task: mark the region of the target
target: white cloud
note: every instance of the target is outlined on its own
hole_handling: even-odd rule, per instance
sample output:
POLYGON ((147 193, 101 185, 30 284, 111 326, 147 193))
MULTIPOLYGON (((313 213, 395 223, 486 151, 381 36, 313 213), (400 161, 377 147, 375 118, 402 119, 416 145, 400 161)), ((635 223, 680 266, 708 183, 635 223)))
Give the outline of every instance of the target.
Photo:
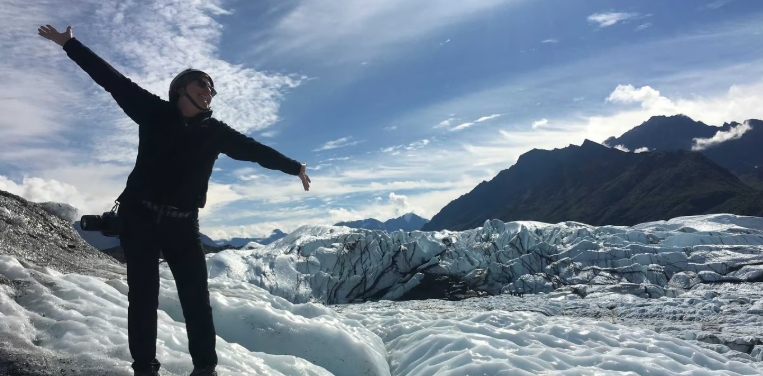
MULTIPOLYGON (((98 205, 94 206, 89 204, 87 199, 75 186, 56 180, 47 180, 36 177, 24 177, 21 182, 16 182, 5 176, 0 175, 0 189, 24 198, 30 201, 39 203, 44 202, 52 202, 67 203, 77 208, 80 214, 101 214, 105 209, 103 205, 98 205)), ((113 205, 113 202, 107 202, 106 205, 113 205)))
POLYGON ((549 122, 546 118, 539 120, 532 123, 532 127, 533 129, 537 129, 544 126, 549 124, 549 122))
POLYGON ((633 18, 638 16, 638 13, 631 13, 613 12, 608 13, 598 13, 590 15, 587 19, 590 23, 598 24, 598 27, 602 28, 612 26, 622 21, 633 18))
POLYGON ((276 130, 270 130, 262 132, 260 134, 262 137, 269 138, 275 137, 279 132, 276 130))
MULTIPOLYGON (((491 114, 493 115, 484 116, 470 122, 465 122, 458 125, 450 129, 450 131, 459 131, 467 128, 479 123, 491 120, 503 116, 500 114, 491 114)), ((435 127, 437 128, 450 125, 455 118, 451 118, 444 121, 435 127)))
POLYGON ((386 148, 382 148, 381 151, 383 153, 392 153, 396 154, 400 152, 398 151, 404 146, 402 145, 398 145, 394 146, 391 146, 386 148))
MULTIPOLYGON (((255 187, 241 188, 242 195, 253 200, 269 200, 271 192, 278 191, 279 199, 290 200, 283 204, 267 206, 251 217, 264 223, 276 221, 281 225, 292 228, 303 224, 326 223, 326 208, 294 211, 287 204, 302 204, 314 199, 340 205, 344 209, 333 213, 348 216, 342 219, 381 218, 395 215, 386 197, 391 192, 407 196, 409 204, 422 208, 424 216, 432 216, 449 202, 470 191, 483 180, 490 180, 500 171, 511 166, 521 154, 533 148, 550 149, 581 143, 586 139, 601 142, 611 136, 617 136, 654 116, 682 113, 709 124, 721 124, 728 121, 763 117, 763 81, 750 81, 749 77, 758 77, 760 61, 737 61, 721 69, 676 62, 681 68, 670 75, 649 77, 650 86, 617 85, 606 69, 612 65, 641 65, 652 58, 648 51, 687 49, 703 45, 736 42, 754 28, 746 26, 740 31, 725 31, 712 37, 704 35, 679 38, 675 41, 646 44, 586 59, 562 69, 557 66, 535 72, 524 79, 504 83, 500 86, 434 104, 394 120, 394 124, 413 130, 418 123, 428 130, 442 120, 442 114, 483 112, 488 113, 511 113, 520 122, 529 125, 542 114, 553 119, 553 125, 532 130, 526 127, 507 125, 496 136, 495 129, 475 127, 474 131, 460 133, 458 137, 441 137, 422 150, 403 152, 394 155, 378 152, 360 155, 347 162, 342 171, 322 171, 312 177, 315 188, 307 195, 300 191, 299 182, 286 179, 270 179, 255 187), (568 102, 576 96, 589 98, 590 107, 583 113, 579 106, 550 109, 534 107, 537 98, 530 96, 534 90, 545 95, 557 91, 559 103, 568 102), (585 80, 586 72, 602 72, 585 80), (751 82, 744 85, 730 86, 735 82, 751 82), (507 99, 518 106, 506 107, 507 99), (380 195, 386 198, 370 205, 380 195), (593 100, 610 97, 608 101, 593 100)), ((217 211, 222 218, 242 205, 236 203, 217 211)), ((643 81, 645 77, 633 76, 634 81, 643 81)), ((618 67, 616 77, 622 76, 618 67)))
POLYGON ((329 158, 321 161, 321 163, 325 162, 338 161, 345 161, 350 160, 350 157, 336 157, 334 158, 329 158))
POLYGON ((495 114, 491 115, 478 118, 480 119, 475 120, 476 123, 482 122, 494 119, 499 117, 503 115, 500 114, 495 114))
POLYGON ((547 43, 545 44, 551 43, 549 44, 554 44, 559 42, 558 40, 554 38, 551 38, 549 39, 544 40, 540 43, 547 43))
POLYGON ((704 8, 712 10, 716 10, 732 2, 734 0, 717 0, 705 5, 704 8))
POLYGON ((639 103, 642 107, 637 110, 623 111, 608 117, 592 117, 591 119, 597 123, 606 119, 622 122, 629 125, 641 123, 656 115, 673 115, 682 114, 707 124, 721 124, 731 121, 755 118, 763 118, 763 106, 759 106, 763 99, 763 80, 752 84, 744 85, 733 85, 724 93, 708 97, 694 96, 689 99, 680 98, 672 99, 663 96, 656 90, 648 86, 636 89, 631 85, 619 85, 609 97, 609 102, 622 103, 639 103))
POLYGON ((451 117, 441 122, 434 126, 434 128, 442 128, 451 126, 452 124, 456 119, 456 118, 451 117))
POLYGON ((467 123, 463 123, 450 129, 450 131, 457 131, 465 129, 475 124, 475 122, 465 122, 467 123))
POLYGON ((409 213, 414 212, 421 212, 422 210, 413 206, 409 201, 408 196, 396 194, 392 191, 389 195, 389 201, 394 208, 396 217, 409 213))
MULTIPOLYGON (((224 205, 230 203, 243 199, 244 197, 240 192, 239 194, 237 187, 233 184, 222 184, 214 182, 210 182, 209 185, 206 204, 204 208, 200 210, 199 215, 200 219, 206 217, 219 207, 224 205)), ((252 184, 248 182, 244 184, 252 184)))
POLYGON ((607 99, 608 102, 623 103, 640 103, 643 108, 670 110, 674 108, 674 104, 667 98, 661 96, 660 92, 647 85, 637 89, 631 85, 618 85, 616 89, 611 93, 607 99))
MULTIPOLYGON (((532 131, 501 131, 499 136, 475 135, 479 142, 472 143, 464 138, 453 139, 437 147, 392 155, 384 153, 352 158, 342 171, 326 171, 312 176, 315 186, 306 197, 300 190, 298 181, 268 177, 263 181, 258 181, 257 186, 237 187, 236 191, 248 200, 272 200, 272 192, 277 191, 287 202, 263 206, 250 216, 263 223, 276 223, 284 229, 293 229, 301 225, 334 223, 343 220, 354 220, 366 218, 389 218, 400 213, 386 200, 380 202, 372 200, 380 194, 387 195, 391 192, 405 197, 410 205, 421 209, 420 215, 430 217, 438 212, 444 205, 471 190, 481 181, 493 178, 498 171, 510 167, 519 155, 533 148, 550 149, 581 143, 585 138, 600 142, 623 129, 628 129, 639 124, 645 109, 621 111, 611 116, 586 118, 581 121, 577 116, 553 121, 564 125, 563 131, 542 127, 532 131), (310 197, 319 198, 325 202, 342 202, 341 208, 334 208, 326 215, 327 209, 319 207, 295 211, 287 204, 309 202, 310 197), (347 195, 365 198, 357 201, 347 200, 347 195)), ((215 211, 215 217, 224 218, 245 205, 235 203, 215 211)), ((396 150, 401 151, 405 145, 398 145, 396 150)))
POLYGON ((273 28, 253 44, 258 47, 255 53, 294 54, 324 57, 326 62, 334 62, 346 60, 365 60, 377 54, 389 55, 397 51, 399 47, 411 46, 416 42, 443 29, 475 19, 505 5, 520 2, 516 0, 485 0, 453 1, 425 0, 414 1, 400 0, 348 0, 339 2, 332 0, 313 0, 298 2, 273 28))
MULTIPOLYGON (((277 227, 288 230, 304 224, 327 224, 326 207, 314 207, 314 202, 342 203, 344 211, 331 206, 336 215, 358 215, 354 219, 391 216, 396 214, 390 202, 384 200, 377 206, 367 206, 369 198, 394 192, 405 196, 410 204, 420 207, 429 215, 434 214, 447 203, 474 188, 480 181, 492 178, 499 171, 510 166, 520 154, 532 148, 547 148, 562 147, 572 143, 579 144, 585 138, 602 140, 638 124, 654 114, 665 114, 653 103, 661 103, 662 95, 658 92, 651 103, 641 97, 633 98, 630 102, 613 100, 600 104, 608 108, 596 111, 605 115, 591 116, 584 114, 545 114, 542 107, 523 114, 519 121, 528 125, 541 114, 552 117, 554 124, 565 125, 562 131, 542 127, 532 132, 508 128, 495 137, 495 129, 486 129, 482 132, 465 132, 456 137, 443 137, 436 146, 392 156, 376 152, 355 156, 341 172, 323 168, 319 174, 311 174, 314 184, 310 192, 303 192, 297 178, 266 175, 255 183, 236 183, 210 193, 217 204, 204 217, 203 228, 205 232, 211 229, 222 231, 261 231, 265 233, 277 227), (249 224, 242 227, 231 225, 230 217, 245 215, 249 224), (636 103, 642 106, 634 109, 619 104, 636 103), (361 197, 357 202, 344 198, 347 196, 361 197), (223 196, 233 193, 235 201, 228 200, 223 196)), ((761 88, 754 85, 734 88, 739 93, 696 97, 686 101, 674 95, 664 99, 675 111, 696 109, 701 116, 727 121, 749 118, 761 113, 761 88)), ((494 106, 483 96, 468 106, 456 102, 443 104, 431 111, 425 121, 398 123, 407 131, 412 123, 429 127, 450 112, 471 113, 477 109, 483 113, 505 112, 506 107, 494 106)), ((559 79, 559 75, 549 74, 545 79, 542 71, 527 77, 541 85, 559 79)), ((681 92, 690 95, 695 91, 688 89, 682 91, 679 83, 667 88, 652 80, 651 85, 670 93, 681 92)), ((521 94, 528 95, 534 87, 526 82, 511 82, 513 91, 519 84, 528 89, 521 94)), ((590 92, 563 90, 564 100, 590 92)), ((577 91, 591 82, 568 80, 577 91)), ((489 95, 505 103, 508 96, 489 95)), ((591 89, 591 98, 606 96, 591 89)), ((607 93, 615 88, 607 82, 607 93)), ((613 65, 611 59, 597 59, 613 65)), ((735 80, 722 80, 713 75, 720 82, 731 82, 735 80)), ((592 71, 602 67, 591 64, 592 71)), ((571 77, 583 77, 580 71, 571 77)))
POLYGON ((697 138, 693 139, 692 151, 701 151, 718 145, 724 142, 741 138, 744 134, 753 128, 746 122, 730 129, 726 132, 718 131, 713 137, 705 139, 697 138))
POLYGON ((77 188, 68 184, 53 180, 46 180, 34 177, 24 177, 21 183, 17 183, 4 176, 0 175, 0 189, 17 195, 34 202, 42 202, 51 201, 69 203, 79 195, 77 188))
MULTIPOLYGON (((138 129, 124 114, 105 91, 99 87, 55 44, 37 35, 36 28, 41 23, 50 23, 62 30, 71 23, 76 37, 127 76, 151 92, 166 98, 170 78, 190 65, 207 71, 213 76, 219 95, 213 104, 216 116, 241 131, 249 133, 271 127, 278 119, 278 111, 283 92, 298 85, 302 78, 270 73, 265 74, 240 64, 232 64, 220 59, 218 48, 223 29, 218 20, 230 13, 221 8, 222 1, 193 2, 179 6, 177 0, 151 0, 140 2, 104 2, 92 0, 73 0, 63 7, 58 3, 41 0, 11 0, 0 2, 0 14, 6 15, 0 35, 0 48, 7 52, 0 57, 0 76, 7 78, 0 90, 0 156, 7 165, 30 176, 14 185, 7 177, 3 184, 36 200, 48 198, 70 203, 84 212, 97 213, 108 209, 123 188, 137 151, 138 129)), ((222 197, 222 191, 210 195, 222 197)))
POLYGON ((416 150, 424 147, 430 143, 429 139, 425 139, 411 143, 407 146, 406 145, 405 149, 410 151, 412 150, 416 150))
POLYGON ((240 181, 252 181, 263 178, 262 176, 257 174, 258 170, 252 167, 242 167, 244 168, 239 168, 233 171, 233 175, 240 181))
MULTIPOLYGON (((223 26, 214 19, 231 13, 222 8, 222 0, 184 4, 178 7, 174 0, 151 0, 151 3, 105 3, 96 10, 94 19, 88 21, 108 23, 112 26, 96 34, 81 35, 81 40, 129 77, 157 95, 167 98, 167 89, 172 78, 190 64, 210 74, 214 80, 218 93, 212 105, 216 117, 245 133, 266 129, 278 120, 278 112, 283 91, 298 86, 300 78, 276 74, 267 74, 222 60, 217 57, 217 47, 222 36, 223 26)), ((111 150, 114 145, 121 145, 133 152, 122 156, 122 162, 133 162, 137 144, 136 127, 119 112, 112 111, 112 118, 124 120, 117 134, 107 139, 105 150, 111 150)), ((106 101, 112 110, 117 109, 111 97, 102 92, 100 96, 106 101)))
MULTIPOLYGON (((614 148, 621 151, 629 153, 632 151, 623 145, 616 145, 611 148, 614 148)), ((637 153, 650 152, 649 148, 645 147, 641 147, 634 150, 633 149, 633 153, 637 153)))
POLYGON ((430 143, 430 139, 424 139, 417 141, 413 142, 407 145, 398 145, 380 149, 381 153, 389 153, 393 155, 399 154, 401 150, 411 151, 420 149, 426 146, 430 143))
POLYGON ((640 31, 648 28, 652 26, 652 23, 646 23, 639 25, 636 29, 636 31, 640 31))
POLYGON ((322 146, 318 148, 312 151, 322 151, 334 149, 344 147, 356 145, 363 141, 351 141, 352 137, 348 136, 349 137, 343 137, 339 139, 327 142, 322 146))

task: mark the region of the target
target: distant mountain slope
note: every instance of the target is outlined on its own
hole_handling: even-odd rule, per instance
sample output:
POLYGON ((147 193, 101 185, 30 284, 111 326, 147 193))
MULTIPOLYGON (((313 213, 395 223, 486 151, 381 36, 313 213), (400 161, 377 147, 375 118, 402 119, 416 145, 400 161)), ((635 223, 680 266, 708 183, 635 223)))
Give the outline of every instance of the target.
POLYGON ((422 228, 426 231, 446 229, 461 230, 479 227, 488 219, 499 219, 504 221, 531 220, 554 223, 565 221, 577 221, 593 225, 626 225, 681 216, 722 212, 746 215, 763 215, 763 194, 747 185, 730 172, 699 153, 683 151, 644 153, 627 153, 586 140, 580 147, 572 145, 563 149, 545 150, 534 149, 520 156, 516 164, 500 173, 489 182, 482 182, 470 192, 449 203, 422 228))
MULTIPOLYGON (((119 238, 113 237, 108 237, 103 235, 98 231, 83 231, 81 227, 80 221, 75 221, 73 225, 74 228, 77 232, 88 244, 101 251, 119 246, 120 242, 119 238)), ((219 245, 203 233, 201 235, 202 243, 206 246, 219 247, 219 245)))
POLYGON ((258 243, 262 245, 267 245, 288 235, 279 229, 274 229, 268 237, 254 238, 232 238, 229 240, 225 240, 217 241, 216 244, 228 244, 236 248, 241 248, 252 242, 258 243))
POLYGON ((406 231, 406 232, 419 230, 429 221, 413 213, 409 213, 397 218, 390 219, 384 222, 372 218, 361 220, 335 223, 336 226, 345 226, 353 228, 360 228, 374 230, 384 230, 390 232, 401 230, 406 231))
MULTIPOLYGON (((729 133, 732 129, 739 131, 742 124, 736 122, 726 123, 720 127, 711 126, 682 115, 668 116, 656 116, 618 137, 611 137, 603 143, 608 146, 622 145, 630 150, 634 150, 644 147, 657 151, 678 150, 691 150, 695 143, 694 139, 710 139, 719 132, 729 133)), ((739 176, 744 182, 757 188, 763 188, 763 121, 752 119, 746 121, 744 127, 750 128, 738 138, 729 137, 730 139, 700 151, 710 159, 739 176)))

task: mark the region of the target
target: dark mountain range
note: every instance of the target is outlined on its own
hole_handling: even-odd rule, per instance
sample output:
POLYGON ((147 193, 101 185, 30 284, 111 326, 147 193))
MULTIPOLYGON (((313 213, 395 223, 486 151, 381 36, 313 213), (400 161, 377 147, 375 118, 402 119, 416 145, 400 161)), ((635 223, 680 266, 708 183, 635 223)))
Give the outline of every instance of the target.
POLYGON ((375 230, 384 230, 390 232, 401 230, 406 231, 406 232, 419 230, 429 221, 413 213, 408 213, 408 214, 382 222, 376 219, 369 219, 336 223, 335 226, 345 226, 353 228, 359 228, 375 230))
POLYGON ((479 227, 488 219, 499 219, 504 221, 531 220, 554 223, 565 221, 576 221, 594 225, 628 225, 680 216, 725 212, 746 215, 763 216, 763 193, 742 182, 739 178, 702 154, 683 150, 643 153, 627 153, 586 140, 582 145, 550 150, 532 150, 520 156, 516 164, 500 173, 489 182, 484 181, 471 191, 445 206, 422 230, 461 230, 479 227))
POLYGON ((621 145, 631 150, 646 147, 653 151, 690 150, 696 145, 696 139, 710 139, 719 132, 731 134, 733 130, 737 131, 749 128, 742 136, 736 139, 732 138, 699 151, 713 161, 740 177, 742 181, 759 189, 763 189, 763 135, 763 121, 752 119, 742 124, 736 122, 726 123, 720 127, 711 126, 682 115, 668 116, 656 116, 618 137, 611 137, 603 143, 608 146, 621 145))

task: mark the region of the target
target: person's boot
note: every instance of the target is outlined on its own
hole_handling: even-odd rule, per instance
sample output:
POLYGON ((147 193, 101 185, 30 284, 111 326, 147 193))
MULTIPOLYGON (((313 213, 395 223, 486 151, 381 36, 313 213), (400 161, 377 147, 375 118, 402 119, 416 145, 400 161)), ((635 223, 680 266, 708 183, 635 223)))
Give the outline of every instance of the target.
POLYGON ((189 375, 192 376, 218 376, 217 372, 215 370, 215 366, 206 366, 208 367, 200 368, 194 368, 193 372, 189 375))

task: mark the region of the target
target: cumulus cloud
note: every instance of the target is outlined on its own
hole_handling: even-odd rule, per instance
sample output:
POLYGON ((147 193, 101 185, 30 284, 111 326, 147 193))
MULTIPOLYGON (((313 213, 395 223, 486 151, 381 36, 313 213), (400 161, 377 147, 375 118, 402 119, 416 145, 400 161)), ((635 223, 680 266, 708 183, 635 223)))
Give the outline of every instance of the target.
POLYGON ((537 129, 544 126, 549 124, 549 122, 546 118, 539 120, 532 123, 532 127, 533 129, 537 129))
POLYGON ((612 148, 614 148, 621 151, 626 152, 630 152, 630 150, 626 147, 623 145, 616 145, 612 148))
POLYGON ((622 21, 633 18, 638 16, 638 13, 631 13, 613 12, 608 13, 598 13, 590 15, 587 19, 589 23, 597 24, 601 28, 612 26, 622 21))
POLYGON ((34 202, 43 202, 50 201, 66 203, 70 203, 80 195, 76 187, 71 185, 54 180, 46 180, 34 177, 24 177, 21 183, 17 183, 4 176, 0 176, 0 189, 17 195, 34 202))
POLYGON ((725 132, 719 131, 712 137, 706 139, 696 138, 693 140, 692 151, 701 151, 718 145, 727 141, 734 140, 741 138, 744 134, 753 128, 746 122, 734 127, 725 132))
POLYGON ((32 202, 42 203, 45 202, 52 202, 68 204, 77 209, 80 213, 87 214, 102 213, 106 208, 106 206, 111 207, 114 202, 100 202, 94 204, 88 195, 82 193, 73 185, 53 179, 45 179, 37 177, 24 177, 19 183, 6 176, 0 175, 0 190, 8 192, 21 197, 32 202))
POLYGON ((651 150, 647 147, 642 147, 640 148, 636 148, 638 149, 634 150, 634 153, 639 153, 648 152, 651 150))
POLYGON ((668 98, 661 96, 660 92, 649 86, 644 86, 638 89, 631 85, 618 85, 614 91, 610 95, 607 99, 608 102, 621 103, 640 103, 643 108, 662 109, 668 111, 675 108, 674 103, 668 98))
POLYGON ((409 213, 414 212, 419 212, 422 210, 416 207, 409 202, 409 198, 404 195, 395 194, 393 191, 389 195, 389 200, 390 204, 394 207, 395 215, 398 216, 409 213))
POLYGON ((641 109, 621 111, 611 117, 593 117, 589 119, 590 127, 602 127, 605 123, 616 122, 621 123, 626 130, 634 124, 639 124, 656 115, 663 115, 667 116, 682 114, 707 124, 722 124, 729 121, 763 117, 763 107, 759 106, 763 98, 763 81, 747 85, 733 85, 725 93, 721 93, 710 98, 699 97, 695 96, 688 99, 680 98, 667 98, 658 91, 649 86, 635 88, 631 85, 618 85, 608 98, 607 102, 627 104, 639 104, 641 109))
POLYGON ((344 147, 356 145, 362 142, 357 140, 355 141, 351 141, 352 137, 348 136, 335 140, 327 142, 322 146, 312 151, 322 151, 334 149, 344 147))

